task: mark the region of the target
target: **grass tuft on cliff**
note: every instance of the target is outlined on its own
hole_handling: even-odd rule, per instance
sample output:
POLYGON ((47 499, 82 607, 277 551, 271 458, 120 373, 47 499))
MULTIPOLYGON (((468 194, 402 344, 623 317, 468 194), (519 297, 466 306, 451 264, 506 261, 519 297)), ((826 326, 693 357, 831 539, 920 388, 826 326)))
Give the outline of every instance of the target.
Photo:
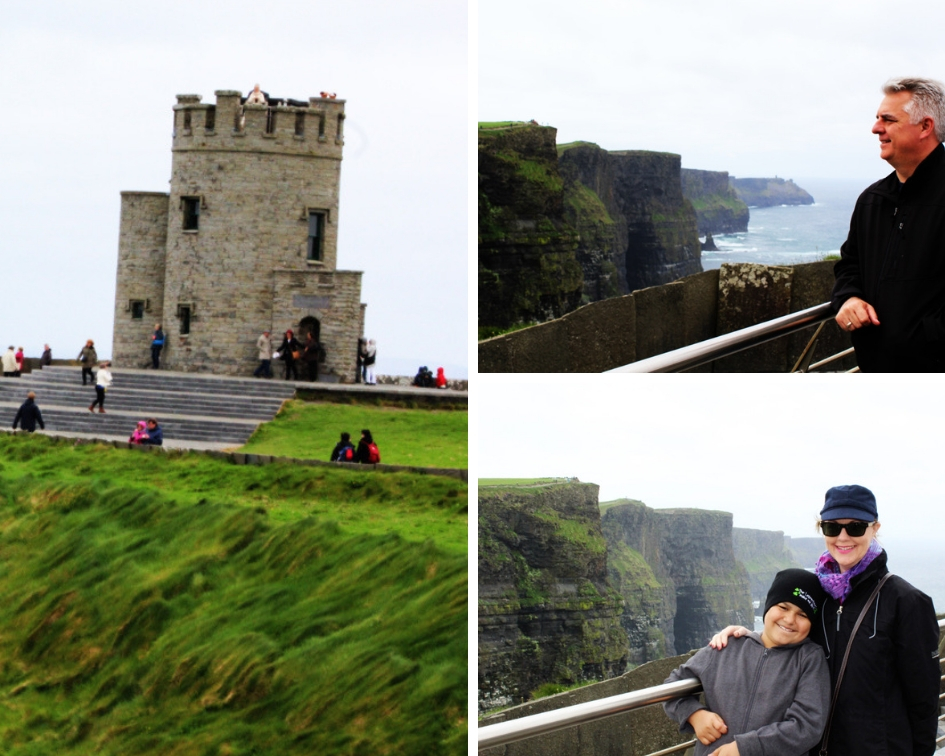
POLYGON ((99 445, 75 445, 46 437, 0 436, 0 586, 7 608, 0 617, 0 749, 5 754, 299 754, 466 753, 466 485, 448 478, 399 474, 366 474, 330 468, 296 468, 288 465, 242 466, 193 454, 141 454, 99 445))

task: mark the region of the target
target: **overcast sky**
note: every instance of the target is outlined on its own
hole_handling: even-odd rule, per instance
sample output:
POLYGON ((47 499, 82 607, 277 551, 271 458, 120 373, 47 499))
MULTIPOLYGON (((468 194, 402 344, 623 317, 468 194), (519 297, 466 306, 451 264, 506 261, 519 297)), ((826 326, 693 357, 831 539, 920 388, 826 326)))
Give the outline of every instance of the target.
POLYGON ((735 527, 780 530, 793 537, 815 537, 814 526, 827 489, 835 485, 855 483, 867 486, 876 494, 883 535, 894 540, 938 540, 945 493, 945 466, 942 461, 941 429, 945 427, 945 397, 936 376, 905 376, 773 375, 658 374, 626 376, 480 376, 476 477, 571 476, 600 485, 600 501, 635 498, 654 508, 693 507, 733 512, 735 527))
POLYGON ((533 120, 558 128, 558 143, 580 140, 594 142, 606 149, 642 149, 680 153, 683 167, 725 171, 736 176, 856 178, 867 184, 891 171, 878 157, 878 139, 870 133, 884 81, 893 76, 916 75, 945 78, 945 46, 942 42, 945 14, 942 3, 919 0, 894 13, 888 3, 875 0, 800 0, 790 3, 767 3, 756 0, 588 0, 584 2, 479 0, 479 120, 533 120))
POLYGON ((0 343, 26 346, 27 355, 38 355, 48 341, 56 357, 74 357, 87 338, 95 339, 101 357, 110 355, 121 190, 168 191, 171 168, 172 109, 177 94, 194 93, 211 103, 218 89, 250 90, 256 82, 273 96, 305 99, 327 89, 347 101, 339 218, 338 268, 364 271, 362 300, 368 304, 366 334, 378 342, 378 373, 388 373, 393 365, 447 367, 447 376, 465 373, 467 364, 467 26, 466 2, 455 0, 351 0, 343 2, 164 0, 156 4, 118 0, 37 0, 4 5, 0 27, 0 68, 5 74, 5 115, 0 124, 4 152, 0 194, 0 282, 0 343))

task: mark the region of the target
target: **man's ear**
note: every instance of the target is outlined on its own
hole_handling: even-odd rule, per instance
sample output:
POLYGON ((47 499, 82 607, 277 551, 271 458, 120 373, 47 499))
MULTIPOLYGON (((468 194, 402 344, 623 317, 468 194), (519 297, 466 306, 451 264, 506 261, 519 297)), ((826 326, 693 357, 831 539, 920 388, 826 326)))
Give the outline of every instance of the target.
POLYGON ((927 117, 922 120, 921 124, 922 134, 923 137, 930 135, 934 136, 935 132, 935 124, 932 118, 927 117))

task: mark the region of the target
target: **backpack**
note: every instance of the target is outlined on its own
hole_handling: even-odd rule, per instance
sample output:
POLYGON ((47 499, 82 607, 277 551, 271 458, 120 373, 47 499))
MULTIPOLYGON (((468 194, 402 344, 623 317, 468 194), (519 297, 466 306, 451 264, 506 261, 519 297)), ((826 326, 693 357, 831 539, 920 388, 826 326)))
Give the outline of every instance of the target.
POLYGON ((355 449, 351 444, 342 448, 339 452, 337 459, 337 461, 346 462, 352 462, 354 458, 355 454, 355 449))
POLYGON ((381 459, 378 447, 377 447, 376 443, 372 442, 368 445, 368 463, 379 463, 381 459))

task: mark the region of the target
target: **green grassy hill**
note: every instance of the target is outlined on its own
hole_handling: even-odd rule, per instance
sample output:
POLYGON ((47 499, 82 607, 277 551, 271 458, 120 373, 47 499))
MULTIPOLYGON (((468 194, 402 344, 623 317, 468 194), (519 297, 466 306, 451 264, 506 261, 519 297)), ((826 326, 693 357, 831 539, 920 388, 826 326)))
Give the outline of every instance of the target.
POLYGON ((274 420, 261 426, 241 451, 299 458, 328 460, 342 430, 348 432, 356 446, 363 428, 369 428, 381 452, 381 459, 384 464, 454 468, 466 468, 468 453, 468 413, 464 410, 453 409, 431 410, 357 404, 310 403, 296 400, 287 402, 274 420))
POLYGON ((466 753, 467 490, 464 483, 446 477, 355 472, 329 467, 241 466, 195 454, 146 454, 41 437, 0 436, 0 590, 6 609, 0 613, 0 752, 7 754, 455 754, 466 753))

